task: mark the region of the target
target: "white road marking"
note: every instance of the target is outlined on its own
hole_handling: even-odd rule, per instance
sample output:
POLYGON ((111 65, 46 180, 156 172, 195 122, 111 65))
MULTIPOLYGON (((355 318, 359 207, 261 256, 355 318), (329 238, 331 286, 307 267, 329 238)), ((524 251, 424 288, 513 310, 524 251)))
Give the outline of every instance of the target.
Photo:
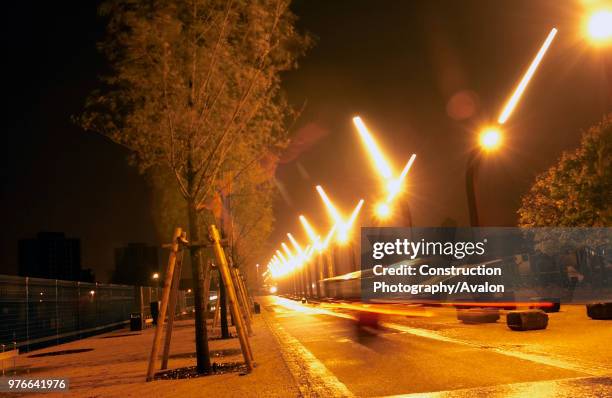
POLYGON ((303 345, 280 325, 276 322, 271 322, 264 317, 274 335, 277 339, 281 348, 282 355, 288 367, 294 378, 303 397, 352 397, 354 396, 346 386, 338 380, 336 376, 303 345))
POLYGON ((491 386, 485 386, 472 388, 418 393, 413 393, 383 396, 378 398, 446 398, 485 397, 530 397, 532 396, 554 398, 565 397, 573 397, 586 395, 594 397, 610 396, 612 392, 612 388, 610 384, 611 379, 606 377, 581 377, 577 378, 570 378, 528 382, 514 383, 491 386))
POLYGON ((612 371, 611 369, 588 366, 583 366, 576 363, 572 363, 556 358, 535 354, 526 353, 518 351, 492 347, 488 345, 469 341, 461 340, 444 336, 434 331, 423 329, 410 327, 393 323, 381 323, 383 327, 389 328, 422 337, 444 342, 459 344, 476 348, 484 349, 504 355, 514 357, 525 360, 545 365, 559 368, 583 373, 596 376, 600 376, 609 375, 612 371))

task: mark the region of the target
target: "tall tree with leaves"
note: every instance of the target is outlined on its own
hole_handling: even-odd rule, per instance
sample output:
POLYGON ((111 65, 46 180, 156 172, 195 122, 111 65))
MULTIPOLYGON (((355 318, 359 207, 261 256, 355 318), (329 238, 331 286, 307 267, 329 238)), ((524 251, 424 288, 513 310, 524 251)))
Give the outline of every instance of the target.
MULTIPOLYGON (((286 144, 286 124, 292 112, 283 97, 280 88, 280 73, 296 67, 296 60, 309 45, 309 38, 295 30, 295 17, 289 9, 288 0, 108 0, 101 5, 100 13, 108 18, 107 34, 100 46, 113 71, 104 78, 105 87, 89 97, 80 122, 85 129, 98 132, 131 150, 131 160, 143 171, 155 166, 166 167, 174 178, 186 205, 189 223, 189 240, 198 241, 204 237, 199 229, 201 214, 205 204, 218 187, 220 171, 231 161, 247 163, 265 151, 274 151, 286 144)), ((200 250, 191 249, 196 313, 196 346, 198 371, 205 372, 210 370, 204 309, 207 301, 202 288, 210 276, 202 260, 200 250)))
MULTIPOLYGON (((525 227, 612 227, 612 112, 604 116, 603 120, 583 133, 580 145, 576 150, 563 153, 558 163, 537 177, 529 191, 522 199, 522 205, 518 211, 519 217, 519 225, 525 227)), ((561 230, 543 229, 535 237, 539 248, 545 252, 558 250, 561 245, 570 250, 586 245, 597 245, 599 242, 583 242, 573 234, 561 230)), ((581 233, 577 235, 593 237, 598 235, 581 233)))
POLYGON ((243 268, 247 273, 254 269, 254 262, 259 258, 263 257, 266 250, 266 242, 272 230, 274 220, 273 207, 273 201, 276 195, 276 188, 268 171, 261 161, 239 170, 233 170, 229 173, 230 183, 221 194, 225 198, 223 211, 225 215, 224 219, 229 220, 224 227, 229 236, 232 257, 235 265, 243 268))

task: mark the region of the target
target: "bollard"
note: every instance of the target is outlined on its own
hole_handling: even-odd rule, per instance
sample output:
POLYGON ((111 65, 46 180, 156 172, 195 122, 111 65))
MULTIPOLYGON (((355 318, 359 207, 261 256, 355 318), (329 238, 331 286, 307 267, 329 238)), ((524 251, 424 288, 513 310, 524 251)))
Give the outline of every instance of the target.
POLYGON ((139 331, 143 330, 143 324, 144 320, 143 318, 143 314, 139 312, 135 312, 130 314, 130 331, 139 331))
POLYGON ((508 312, 506 319, 509 328, 514 331, 522 331, 546 329, 548 324, 548 316, 544 311, 532 309, 530 310, 521 310, 508 312))
POLYGON ((586 305, 587 314, 591 319, 598 320, 608 320, 612 319, 612 302, 603 302, 601 303, 591 303, 586 305))

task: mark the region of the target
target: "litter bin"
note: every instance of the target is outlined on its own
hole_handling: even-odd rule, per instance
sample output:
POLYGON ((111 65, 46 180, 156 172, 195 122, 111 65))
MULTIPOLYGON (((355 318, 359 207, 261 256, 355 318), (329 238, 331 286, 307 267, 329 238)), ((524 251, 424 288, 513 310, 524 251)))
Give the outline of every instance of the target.
POLYGON ((160 303, 159 301, 152 301, 154 302, 150 302, 150 306, 151 316, 153 320, 153 324, 156 325, 157 325, 157 321, 159 313, 160 303))
POLYGON ((130 330, 133 331, 141 331, 143 328, 143 318, 142 313, 137 312, 135 313, 131 313, 130 318, 130 330))

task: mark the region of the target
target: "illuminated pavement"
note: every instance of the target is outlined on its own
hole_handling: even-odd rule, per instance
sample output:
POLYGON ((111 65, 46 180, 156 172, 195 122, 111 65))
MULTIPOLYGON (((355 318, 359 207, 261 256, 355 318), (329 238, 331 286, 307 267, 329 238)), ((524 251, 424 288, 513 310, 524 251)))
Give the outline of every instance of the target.
POLYGON ((336 396, 386 396, 431 393, 424 396, 612 396, 612 357, 609 345, 612 335, 611 324, 604 322, 595 322, 578 313, 579 306, 565 313, 551 314, 551 330, 524 332, 512 332, 503 325, 504 317, 497 324, 481 325, 462 325, 456 319, 453 309, 433 309, 435 315, 429 318, 386 315, 383 324, 389 328, 375 335, 365 332, 358 332, 352 319, 353 311, 335 309, 322 305, 303 305, 295 301, 277 297, 261 298, 267 323, 277 337, 285 360, 303 395, 336 396))

